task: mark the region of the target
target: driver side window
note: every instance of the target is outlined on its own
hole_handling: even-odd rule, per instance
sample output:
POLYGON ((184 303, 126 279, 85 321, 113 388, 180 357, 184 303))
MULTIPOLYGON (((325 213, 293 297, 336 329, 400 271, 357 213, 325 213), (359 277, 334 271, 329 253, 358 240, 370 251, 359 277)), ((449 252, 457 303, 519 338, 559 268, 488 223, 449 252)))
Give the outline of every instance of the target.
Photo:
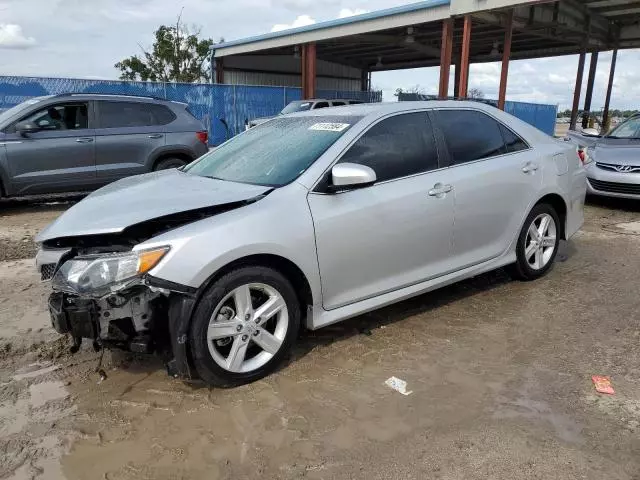
POLYGON ((60 130, 80 130, 88 128, 88 105, 85 103, 75 103, 73 104, 63 104, 51 105, 31 114, 31 115, 21 120, 34 123, 43 131, 60 130))
POLYGON ((375 171, 378 182, 395 179, 426 172, 438 168, 438 159, 437 148, 430 121, 427 112, 417 112, 396 115, 385 119, 376 124, 361 136, 342 157, 338 163, 354 163, 368 166, 375 171))

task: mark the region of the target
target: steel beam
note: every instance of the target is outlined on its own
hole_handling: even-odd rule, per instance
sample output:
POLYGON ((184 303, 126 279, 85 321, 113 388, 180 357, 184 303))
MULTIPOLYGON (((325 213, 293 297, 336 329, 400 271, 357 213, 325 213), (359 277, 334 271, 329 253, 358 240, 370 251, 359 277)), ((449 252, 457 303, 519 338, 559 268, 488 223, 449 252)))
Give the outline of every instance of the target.
POLYGON ((505 25, 505 31, 502 60, 502 65, 499 89, 498 102, 498 108, 504 110, 506 98, 506 94, 509 64, 510 60, 513 28, 513 19, 514 13, 512 8, 507 14, 505 25))
POLYGON ((596 51, 591 53, 590 66, 588 76, 582 121, 582 127, 587 129, 589 119, 592 100, 593 89, 594 85, 598 56, 598 52, 596 51))
POLYGON ((604 130, 608 128, 609 116, 609 109, 611 96, 616 64, 618 49, 613 49, 610 71, 607 89, 603 114, 603 123, 602 121, 603 128, 603 133, 607 133, 604 130))
POLYGON ((302 65, 302 99, 310 99, 315 97, 316 85, 316 43, 310 43, 302 46, 302 53, 301 57, 302 65))
POLYGON ((448 95, 449 78, 451 62, 453 41, 453 19, 444 19, 442 25, 442 37, 440 59, 440 71, 439 94, 439 98, 446 99, 448 95))
POLYGON ((577 120, 581 90, 584 67, 586 53, 583 49, 579 56, 578 66, 574 91, 574 95, 569 129, 573 130, 575 129, 577 120))
POLYGON ((470 46, 472 22, 471 15, 466 15, 464 18, 463 35, 461 51, 460 69, 459 92, 459 98, 467 98, 469 71, 469 64, 470 46))

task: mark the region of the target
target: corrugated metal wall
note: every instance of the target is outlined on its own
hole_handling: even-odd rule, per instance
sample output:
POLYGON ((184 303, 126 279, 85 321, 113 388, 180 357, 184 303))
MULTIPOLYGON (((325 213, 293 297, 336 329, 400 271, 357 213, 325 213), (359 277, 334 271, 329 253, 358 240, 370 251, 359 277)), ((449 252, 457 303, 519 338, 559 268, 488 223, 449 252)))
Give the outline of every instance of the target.
MULTIPOLYGON (((224 84, 282 86, 301 87, 301 60, 293 56, 275 55, 264 56, 252 55, 223 57, 224 71, 224 84)), ((336 90, 355 91, 360 90, 362 73, 360 69, 320 60, 317 61, 317 89, 324 90, 336 90)))
MULTIPOLYGON (((276 115, 288 102, 301 99, 301 89, 293 87, 279 87, 236 85, 188 84, 145 82, 106 81, 60 78, 51 78, 0 76, 0 111, 18 104, 32 97, 68 93, 124 94, 131 95, 154 96, 164 99, 188 103, 190 111, 206 125, 209 131, 209 137, 211 145, 217 145, 227 138, 243 131, 245 122, 258 117, 276 115)), ((347 98, 358 99, 369 102, 380 102, 382 97, 381 92, 331 90, 318 90, 317 95, 326 98, 347 98)))

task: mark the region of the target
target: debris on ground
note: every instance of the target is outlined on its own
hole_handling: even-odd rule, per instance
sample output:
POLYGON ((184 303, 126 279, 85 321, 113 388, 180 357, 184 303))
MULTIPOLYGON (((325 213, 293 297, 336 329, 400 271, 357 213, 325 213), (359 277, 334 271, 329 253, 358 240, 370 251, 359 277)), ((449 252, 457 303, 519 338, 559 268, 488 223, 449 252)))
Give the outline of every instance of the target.
POLYGON ((394 376, 392 376, 384 382, 387 386, 394 390, 395 390, 403 395, 410 395, 413 391, 407 391, 407 382, 394 376))
POLYGON ((595 374, 592 378, 596 391, 600 393, 612 395, 615 393, 609 377, 603 376, 597 376, 595 374))

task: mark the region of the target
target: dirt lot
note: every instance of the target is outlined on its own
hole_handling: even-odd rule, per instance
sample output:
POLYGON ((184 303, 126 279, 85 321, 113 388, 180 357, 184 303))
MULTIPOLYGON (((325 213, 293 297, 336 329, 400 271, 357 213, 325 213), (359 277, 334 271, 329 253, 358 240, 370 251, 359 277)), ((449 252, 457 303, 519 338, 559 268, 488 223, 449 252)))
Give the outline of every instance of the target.
POLYGON ((67 345, 50 332, 44 305, 46 291, 31 268, 32 260, 15 260, 32 254, 32 248, 3 249, 21 242, 67 207, 36 204, 0 208, 0 233, 5 261, 0 262, 0 333, 2 348, 0 367, 0 478, 31 479, 235 479, 239 478, 386 479, 640 479, 640 303, 639 290, 640 204, 599 201, 588 206, 586 227, 561 251, 560 261, 548 276, 534 283, 514 283, 499 271, 303 336, 289 364, 271 377, 246 387, 218 391, 168 378, 158 361, 106 354, 107 378, 102 382, 94 371, 98 355, 88 348, 73 357, 66 353, 67 345), (613 396, 597 395, 590 380, 593 374, 610 375, 617 392, 613 396), (392 375, 407 381, 411 395, 403 396, 383 384, 392 375))

